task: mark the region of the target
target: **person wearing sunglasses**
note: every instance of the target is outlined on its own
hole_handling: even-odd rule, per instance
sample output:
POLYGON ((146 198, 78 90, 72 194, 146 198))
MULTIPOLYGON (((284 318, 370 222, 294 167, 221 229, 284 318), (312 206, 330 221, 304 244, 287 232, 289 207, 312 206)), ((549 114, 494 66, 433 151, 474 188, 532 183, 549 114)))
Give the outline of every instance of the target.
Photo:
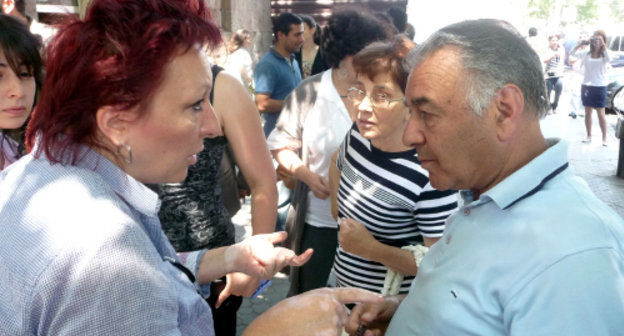
POLYGON ((454 190, 442 191, 434 190, 429 181, 427 172, 420 166, 416 150, 402 143, 402 136, 409 114, 404 99, 404 90, 408 73, 403 67, 403 60, 414 44, 405 38, 397 37, 392 41, 372 43, 353 57, 353 66, 357 75, 353 86, 347 90, 347 97, 357 111, 357 117, 336 155, 336 164, 330 165, 330 183, 332 190, 332 213, 340 222, 338 247, 333 268, 337 287, 357 287, 384 294, 407 293, 418 268, 419 261, 430 246, 440 238, 443 232, 445 219, 457 209, 457 194, 454 190))

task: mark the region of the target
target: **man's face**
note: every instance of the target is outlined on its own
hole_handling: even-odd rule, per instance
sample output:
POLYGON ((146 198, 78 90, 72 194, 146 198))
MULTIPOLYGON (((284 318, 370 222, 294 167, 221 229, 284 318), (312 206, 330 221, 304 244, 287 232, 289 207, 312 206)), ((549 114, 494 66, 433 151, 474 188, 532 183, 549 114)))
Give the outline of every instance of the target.
POLYGON ((423 168, 429 171, 429 176, 432 186, 439 190, 454 189, 466 189, 481 190, 492 181, 491 161, 495 161, 496 154, 494 122, 491 116, 491 106, 480 116, 476 115, 469 106, 465 84, 465 77, 471 75, 463 70, 463 64, 457 48, 446 47, 428 56, 411 72, 406 89, 406 100, 410 109, 410 116, 403 137, 404 144, 415 147, 423 168))
POLYGON ((557 49, 558 47, 559 40, 558 37, 554 36, 549 38, 549 45, 551 49, 557 49))
POLYGON ((287 52, 291 53, 295 53, 299 51, 304 41, 304 23, 300 24, 292 24, 290 27, 289 33, 286 35, 280 32, 278 33, 279 37, 279 41, 287 52))

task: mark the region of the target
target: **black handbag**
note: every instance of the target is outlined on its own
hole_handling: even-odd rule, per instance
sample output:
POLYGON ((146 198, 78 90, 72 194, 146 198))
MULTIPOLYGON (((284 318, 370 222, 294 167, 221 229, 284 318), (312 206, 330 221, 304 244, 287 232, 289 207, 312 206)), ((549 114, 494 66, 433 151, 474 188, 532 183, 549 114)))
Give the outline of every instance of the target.
POLYGON ((237 165, 233 152, 229 143, 225 147, 221 162, 219 180, 222 190, 222 200, 231 217, 235 215, 241 207, 239 190, 250 190, 245 179, 237 165))

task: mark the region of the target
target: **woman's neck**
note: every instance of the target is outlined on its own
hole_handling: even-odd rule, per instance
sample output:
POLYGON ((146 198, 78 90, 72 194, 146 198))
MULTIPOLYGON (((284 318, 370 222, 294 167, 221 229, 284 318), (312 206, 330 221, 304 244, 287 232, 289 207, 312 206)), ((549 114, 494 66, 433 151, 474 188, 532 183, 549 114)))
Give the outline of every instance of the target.
POLYGON ((301 50, 303 60, 312 61, 313 61, 316 55, 318 48, 318 46, 311 40, 305 40, 301 50))
POLYGON ((411 147, 405 145, 402 140, 404 127, 399 127, 393 132, 394 133, 384 137, 379 137, 371 139, 371 144, 376 148, 384 152, 393 153, 403 152, 412 149, 411 147))
POLYGON ((332 81, 340 96, 342 97, 346 97, 347 91, 352 83, 349 77, 347 70, 341 66, 337 68, 333 68, 331 73, 332 81))
POLYGON ((348 112, 352 121, 354 121, 357 115, 357 111, 353 105, 348 99, 346 95, 348 90, 352 84, 353 80, 349 78, 348 72, 344 66, 342 62, 338 68, 333 68, 331 71, 331 77, 332 83, 338 93, 342 99, 342 101, 348 112))

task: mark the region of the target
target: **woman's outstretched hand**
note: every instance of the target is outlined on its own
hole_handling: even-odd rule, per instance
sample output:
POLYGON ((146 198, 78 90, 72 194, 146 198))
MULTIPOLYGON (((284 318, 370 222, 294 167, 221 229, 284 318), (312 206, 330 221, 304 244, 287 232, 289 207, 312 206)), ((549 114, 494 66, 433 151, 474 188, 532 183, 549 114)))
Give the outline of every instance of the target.
POLYGON ((266 280, 272 279, 273 275, 287 266, 300 266, 306 263, 311 257, 313 250, 309 249, 298 256, 291 250, 283 247, 275 247, 274 244, 284 241, 287 237, 287 233, 282 231, 268 234, 263 234, 250 237, 241 242, 228 247, 225 253, 225 263, 233 267, 232 271, 245 273, 252 276, 266 280))

